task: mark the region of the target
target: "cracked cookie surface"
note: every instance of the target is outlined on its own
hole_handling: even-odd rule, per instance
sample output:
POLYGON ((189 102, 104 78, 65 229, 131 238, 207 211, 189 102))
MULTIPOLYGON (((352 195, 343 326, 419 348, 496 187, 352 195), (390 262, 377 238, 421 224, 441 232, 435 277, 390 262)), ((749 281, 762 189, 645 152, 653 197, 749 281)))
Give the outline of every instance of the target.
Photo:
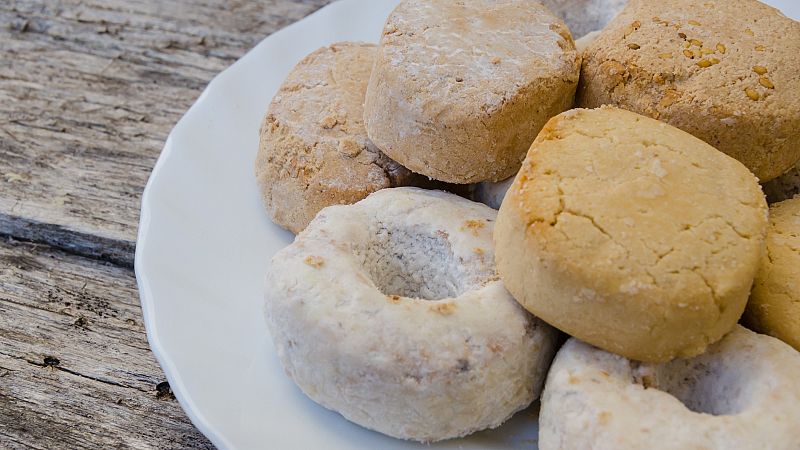
POLYGON ((343 42, 319 49, 306 57, 292 70, 271 102, 260 131, 260 147, 255 166, 257 178, 266 208, 274 222, 295 233, 301 232, 321 208, 336 204, 350 204, 365 198, 369 193, 388 187, 425 184, 425 178, 414 174, 382 153, 368 140, 363 121, 363 102, 375 55, 375 44, 343 42))
POLYGON ((770 206, 770 221, 767 236, 767 250, 755 280, 750 300, 747 307, 744 318, 747 325, 756 331, 770 335, 782 340, 800 351, 800 196, 770 206))
POLYGON ((583 55, 581 80, 576 97, 576 106, 589 108, 610 104, 661 120, 690 133, 740 161, 765 182, 783 174, 800 159, 800 77, 796 76, 800 68, 800 23, 786 17, 777 10, 756 0, 695 1, 691 0, 631 0, 626 7, 587 48, 583 55))
POLYGON ((756 179, 743 165, 688 134, 656 120, 609 106, 594 110, 571 110, 552 119, 539 134, 501 207, 495 233, 498 270, 508 289, 527 309, 558 328, 596 346, 633 359, 648 361, 664 361, 698 354, 730 330, 742 314, 763 249, 768 209, 756 179))

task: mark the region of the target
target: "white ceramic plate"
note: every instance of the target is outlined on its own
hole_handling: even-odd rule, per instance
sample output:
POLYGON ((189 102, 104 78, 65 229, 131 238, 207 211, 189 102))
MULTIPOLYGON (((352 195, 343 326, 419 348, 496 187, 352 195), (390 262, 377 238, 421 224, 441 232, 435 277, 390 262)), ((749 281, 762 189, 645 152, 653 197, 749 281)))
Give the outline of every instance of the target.
MULTIPOLYGON (((179 401, 195 425, 220 449, 272 448, 277 449, 526 448, 535 448, 538 431, 535 408, 518 414, 501 428, 427 447, 388 438, 359 427, 309 401, 283 373, 262 319, 262 277, 269 258, 292 240, 292 235, 271 223, 263 211, 253 173, 253 164, 258 144, 258 128, 267 105, 288 72, 305 55, 322 46, 343 40, 377 41, 384 21, 398 0, 341 0, 266 38, 239 61, 216 77, 171 133, 144 192, 135 266, 149 342, 179 401)), ((768 0, 794 18, 800 17, 800 4, 795 0, 768 0)))

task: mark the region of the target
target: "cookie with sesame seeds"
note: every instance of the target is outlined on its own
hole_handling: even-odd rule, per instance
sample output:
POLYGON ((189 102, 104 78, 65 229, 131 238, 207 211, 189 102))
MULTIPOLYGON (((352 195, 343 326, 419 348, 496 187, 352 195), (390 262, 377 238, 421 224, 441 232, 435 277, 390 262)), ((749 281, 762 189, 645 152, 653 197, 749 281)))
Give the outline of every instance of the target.
POLYGON ((576 104, 588 108, 610 104, 661 120, 690 133, 740 161, 764 182, 779 176, 800 160, 800 79, 800 23, 784 16, 779 11, 756 0, 631 0, 626 7, 585 50, 576 104))

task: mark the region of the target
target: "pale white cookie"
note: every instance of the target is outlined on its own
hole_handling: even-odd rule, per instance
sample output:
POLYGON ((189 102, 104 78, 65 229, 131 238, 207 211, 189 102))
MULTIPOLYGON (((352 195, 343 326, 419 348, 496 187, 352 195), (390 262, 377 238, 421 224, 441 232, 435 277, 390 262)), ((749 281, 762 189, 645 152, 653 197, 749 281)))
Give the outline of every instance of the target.
POLYGON ((496 276, 491 238, 496 212, 485 206, 445 192, 406 188, 382 190, 353 205, 326 207, 291 245, 274 256, 266 277, 266 319, 277 351, 287 373, 311 399, 362 426, 399 438, 428 442, 463 436, 478 430, 496 427, 537 398, 554 350, 557 332, 519 307, 496 276))
POLYGON ((570 450, 581 449, 604 450, 679 450, 692 449, 715 450, 797 450, 800 443, 800 385, 796 382, 800 369, 800 353, 776 339, 736 326, 732 332, 701 355, 690 359, 680 359, 661 365, 641 364, 601 350, 573 338, 561 348, 550 370, 541 402, 539 450, 570 450))
POLYGON ((571 106, 578 80, 580 60, 569 32, 563 23, 539 3, 522 0, 404 0, 392 13, 385 24, 367 93, 365 108, 365 123, 370 138, 384 153, 415 172, 446 182, 461 183, 504 180, 516 172, 531 142, 547 120, 571 106))

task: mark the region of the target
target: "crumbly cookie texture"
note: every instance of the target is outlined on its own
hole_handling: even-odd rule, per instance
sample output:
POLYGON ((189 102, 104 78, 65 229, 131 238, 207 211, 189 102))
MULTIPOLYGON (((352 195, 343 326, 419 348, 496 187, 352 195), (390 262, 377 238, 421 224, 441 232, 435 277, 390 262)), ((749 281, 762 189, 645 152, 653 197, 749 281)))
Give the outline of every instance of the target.
POLYGON ((626 7, 584 52, 580 85, 576 105, 588 108, 611 104, 661 120, 690 133, 740 161, 764 182, 779 176, 800 160, 800 77, 796 76, 800 68, 800 23, 786 17, 777 10, 756 0, 631 0, 626 7))
POLYGON ((571 36, 563 22, 538 3, 520 0, 405 0, 395 9, 386 22, 380 42, 377 59, 368 88, 365 107, 365 120, 370 139, 385 153, 412 170, 438 180, 455 183, 468 183, 503 180, 516 172, 531 142, 547 120, 571 106, 578 80, 580 61, 571 36))
POLYGON ((795 196, 800 194, 800 163, 781 176, 762 185, 764 191, 770 204, 780 202, 786 200, 791 199, 795 196))
POLYGON ((751 296, 744 317, 745 324, 756 331, 770 335, 782 340, 800 351, 800 195, 792 199, 775 204, 770 207, 769 229, 767 235, 767 249, 756 277, 751 296))
POLYGON ((628 0, 543 0, 540 2, 556 14, 555 15, 564 20, 572 35, 576 40, 583 37, 591 32, 602 30, 624 7, 628 0))
POLYGON ((707 352, 695 358, 676 360, 662 365, 640 364, 572 339, 563 346, 552 365, 543 395, 540 416, 539 449, 544 450, 569 450, 578 449, 611 450, 647 449, 670 450, 698 449, 711 450, 796 450, 800 441, 800 391, 796 377, 800 370, 800 353, 776 339, 754 333, 738 325, 723 340, 709 347, 707 352))
POLYGON ((593 110, 571 110, 552 119, 539 134, 500 208, 494 236, 498 270, 509 291, 531 312, 558 328, 596 346, 636 360, 656 362, 697 355, 732 329, 742 314, 762 254, 767 226, 767 205, 756 179, 742 164, 687 133, 658 121, 611 106, 593 110))
POLYGON ((464 436, 478 430, 497 427, 517 411, 528 406, 539 394, 550 362, 554 354, 558 332, 524 310, 506 290, 495 272, 492 233, 496 212, 485 206, 444 192, 407 188, 384 189, 353 205, 328 207, 286 248, 275 254, 267 273, 265 310, 268 327, 285 371, 311 399, 362 426, 398 438, 429 442, 464 436))
POLYGON ((260 147, 255 165, 257 179, 266 208, 274 222, 295 233, 301 231, 323 207, 335 204, 349 204, 365 198, 369 193, 388 187, 425 183, 425 178, 414 174, 382 153, 368 140, 363 122, 363 101, 377 47, 373 44, 344 42, 322 48, 305 57, 288 76, 271 102, 260 131, 260 147))

